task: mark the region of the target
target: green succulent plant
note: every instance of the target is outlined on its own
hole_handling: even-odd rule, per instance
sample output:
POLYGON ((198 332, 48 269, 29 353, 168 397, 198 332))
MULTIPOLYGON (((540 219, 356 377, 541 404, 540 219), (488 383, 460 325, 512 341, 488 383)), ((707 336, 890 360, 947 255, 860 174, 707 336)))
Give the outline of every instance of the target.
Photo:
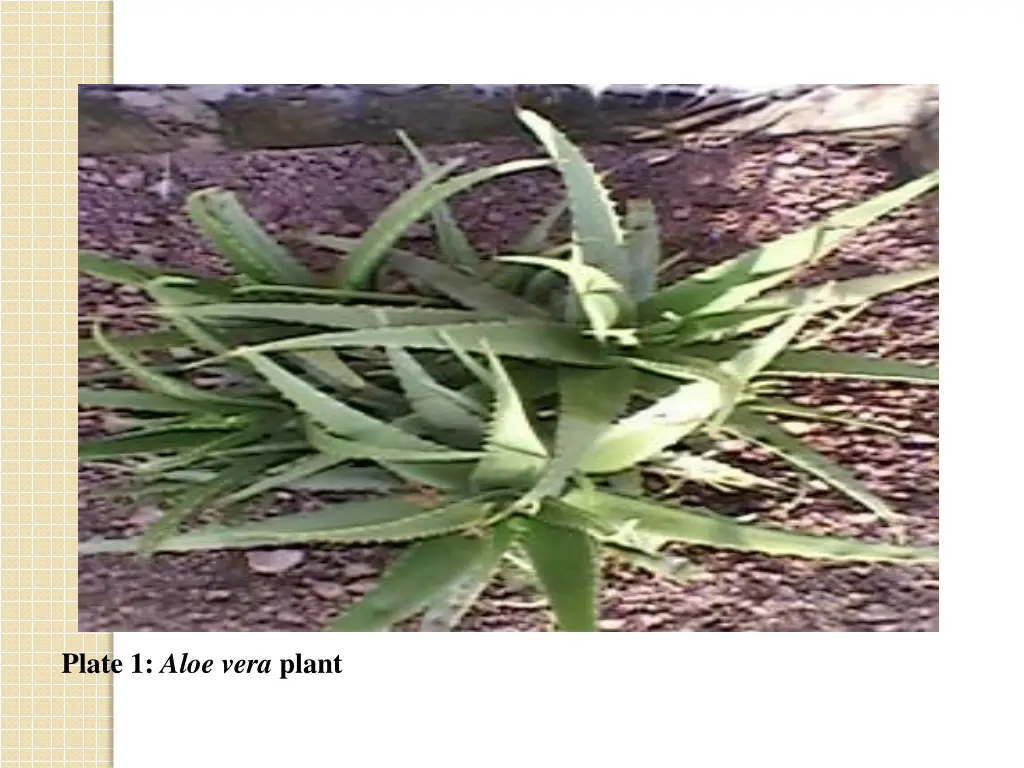
POLYGON ((829 330, 877 296, 938 278, 937 266, 800 288, 784 287, 853 233, 939 184, 936 172, 714 267, 659 287, 662 251, 654 209, 648 201, 627 201, 621 217, 600 176, 566 136, 536 113, 519 113, 549 158, 515 161, 452 176, 458 162, 437 166, 405 135, 400 136, 422 170, 421 180, 391 204, 360 238, 302 234, 305 243, 342 254, 333 278, 318 278, 250 218, 231 194, 215 188, 194 193, 187 204, 193 220, 234 269, 231 277, 217 279, 130 265, 95 252, 80 252, 81 271, 145 289, 170 327, 147 334, 109 335, 98 325, 79 355, 106 354, 138 385, 125 389, 95 380, 80 386, 80 403, 134 414, 128 430, 80 444, 80 460, 111 462, 129 474, 132 493, 159 501, 164 516, 138 537, 82 541, 81 554, 174 552, 309 544, 405 543, 406 547, 370 592, 328 626, 334 630, 379 631, 418 616, 426 629, 453 629, 507 561, 525 569, 542 589, 560 631, 594 631, 602 562, 611 557, 666 578, 683 578, 680 560, 665 550, 676 543, 827 560, 926 562, 937 560, 937 549, 791 532, 656 498, 643 485, 648 474, 745 489, 773 483, 706 456, 706 447, 722 435, 756 444, 850 497, 899 530, 899 515, 860 481, 784 429, 775 418, 851 421, 771 394, 765 384, 800 377, 879 379, 938 385, 938 368, 820 349, 822 321, 829 330), (567 194, 510 253, 487 259, 472 246, 446 203, 451 197, 498 176, 547 168, 560 172, 567 194), (284 488, 363 495, 301 514, 237 521, 248 505, 284 488), (429 259, 399 245, 410 224, 430 216, 441 256, 429 259), (381 289, 386 271, 398 273, 414 290, 391 294, 381 289), (551 232, 564 216, 572 223, 568 242, 552 242, 551 232), (140 354, 179 349, 177 358, 157 363, 140 354), (223 517, 183 531, 200 512, 223 517))

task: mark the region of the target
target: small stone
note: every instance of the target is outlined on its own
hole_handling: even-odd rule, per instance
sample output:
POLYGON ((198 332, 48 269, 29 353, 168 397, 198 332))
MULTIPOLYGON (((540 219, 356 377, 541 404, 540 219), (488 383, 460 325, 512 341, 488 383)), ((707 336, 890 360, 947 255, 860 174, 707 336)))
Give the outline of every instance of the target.
POLYGON ((80 157, 78 164, 79 168, 92 169, 97 167, 99 163, 97 159, 89 157, 80 157))
POLYGON ((627 620, 623 618, 605 618, 599 620, 598 625, 600 630, 605 631, 620 631, 626 626, 627 620))
POLYGON ((801 161, 801 155, 794 151, 787 151, 776 155, 775 162, 780 165, 793 165, 801 161))
POLYGON ((814 425, 808 422, 796 421, 787 421, 786 422, 782 422, 778 425, 788 433, 795 436, 801 436, 809 433, 814 429, 814 425))
POLYGON ((290 569, 301 563, 305 556, 304 551, 298 550, 282 549, 278 550, 253 551, 246 554, 247 560, 250 570, 257 574, 270 575, 281 573, 290 569))
POLYGON ((724 452, 735 453, 744 451, 748 447, 746 442, 742 440, 724 440, 716 443, 716 448, 724 452))
POLYGON ((310 586, 311 591, 318 596, 326 600, 335 600, 341 597, 345 593, 345 588, 337 583, 324 581, 315 581, 310 586))
POLYGON ((930 446, 938 444, 939 440, 936 436, 924 433, 919 433, 907 436, 906 441, 909 445, 920 446, 930 446))
POLYGON ((160 252, 160 247, 149 243, 137 243, 129 245, 130 249, 140 255, 150 257, 160 252))
POLYGON ((114 177, 114 184, 119 187, 124 188, 136 188, 142 186, 145 182, 145 173, 138 170, 132 170, 114 177))
POLYGON ((204 593, 204 599, 210 602, 222 602, 228 600, 231 596, 230 590, 224 589, 211 589, 204 593))
POLYGON ((357 580, 376 576, 379 570, 365 563, 353 563, 343 567, 342 571, 342 575, 345 580, 357 580))
POLYGON ((158 507, 151 505, 147 505, 142 507, 131 516, 128 521, 132 526, 146 527, 160 520, 163 516, 163 511, 158 507))
POLYGON ((303 625, 306 623, 306 619, 300 614, 294 611, 285 609, 277 612, 274 618, 279 622, 291 625, 303 625))
POLYGON ((352 582, 345 585, 345 590, 357 594, 367 594, 375 585, 375 580, 371 579, 364 579, 362 580, 352 582))

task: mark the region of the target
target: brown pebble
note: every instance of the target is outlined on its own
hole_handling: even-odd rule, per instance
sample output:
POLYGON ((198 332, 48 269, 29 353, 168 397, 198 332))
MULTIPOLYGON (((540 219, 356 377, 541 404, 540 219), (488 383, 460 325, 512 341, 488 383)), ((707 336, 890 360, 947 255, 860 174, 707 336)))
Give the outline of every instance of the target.
POLYGON ((378 575, 378 569, 370 565, 363 563, 353 563, 343 567, 342 572, 343 579, 348 580, 357 580, 378 575))
POLYGON ((345 588, 337 583, 324 581, 315 581, 310 586, 311 591, 319 597, 328 600, 335 600, 341 597, 345 593, 345 588))
POLYGON ((141 171, 130 171, 114 177, 114 184, 119 187, 126 188, 133 188, 141 186, 145 181, 145 174, 141 171))
POLYGON ((302 625, 306 623, 306 619, 300 614, 294 611, 285 609, 277 612, 274 617, 279 622, 292 625, 302 625))
POLYGON ((366 594, 375 586, 376 582, 372 579, 363 579, 363 580, 351 582, 345 585, 345 590, 357 594, 366 594))
POLYGON ((303 561, 305 555, 302 550, 294 550, 282 549, 280 550, 257 550, 246 553, 247 564, 252 572, 263 575, 271 575, 281 573, 294 567, 303 561))

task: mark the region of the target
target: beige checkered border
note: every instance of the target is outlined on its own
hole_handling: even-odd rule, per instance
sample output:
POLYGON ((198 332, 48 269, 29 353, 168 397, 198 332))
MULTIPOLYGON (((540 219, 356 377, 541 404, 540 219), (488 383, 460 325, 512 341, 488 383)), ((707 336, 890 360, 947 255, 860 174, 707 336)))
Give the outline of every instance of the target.
POLYGON ((110 82, 112 75, 112 2, 14 2, 0 1, 0 517, 0 688, 3 692, 0 725, 0 766, 110 766, 112 762, 112 680, 106 676, 61 675, 60 662, 62 652, 108 653, 112 636, 77 633, 77 494, 75 410, 76 406, 77 356, 74 349, 77 303, 76 254, 77 84, 110 82))

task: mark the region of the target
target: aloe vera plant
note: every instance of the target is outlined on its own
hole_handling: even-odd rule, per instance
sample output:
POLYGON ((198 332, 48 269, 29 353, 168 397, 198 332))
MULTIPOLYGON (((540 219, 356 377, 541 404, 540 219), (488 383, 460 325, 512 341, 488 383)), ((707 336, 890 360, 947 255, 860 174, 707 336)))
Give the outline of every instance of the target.
POLYGON ((836 416, 766 394, 764 383, 795 377, 858 377, 938 385, 938 368, 818 349, 829 314, 848 313, 882 294, 937 279, 937 267, 798 288, 784 287, 854 232, 939 184, 937 172, 834 215, 817 225, 665 286, 656 282, 663 257, 654 209, 646 201, 627 201, 621 216, 601 177, 565 135, 536 113, 520 114, 550 159, 516 161, 450 178, 457 162, 438 167, 403 133, 423 176, 358 239, 304 234, 306 242, 341 254, 334 276, 319 280, 258 226, 227 192, 206 189, 191 196, 188 211, 235 271, 223 280, 132 266, 90 251, 80 253, 81 271, 146 289, 169 328, 150 334, 121 337, 98 328, 79 354, 107 354, 139 387, 81 386, 80 403, 136 414, 130 430, 81 444, 80 459, 118 462, 130 470, 134 491, 160 500, 164 516, 139 537, 82 542, 82 554, 175 552, 321 543, 404 543, 408 545, 370 593, 329 625, 339 631, 378 631, 420 616, 426 629, 452 629, 508 561, 525 568, 547 596, 556 627, 564 632, 596 630, 600 567, 610 557, 666 578, 681 578, 679 563, 665 548, 680 543, 778 555, 833 560, 927 562, 937 559, 937 549, 789 532, 658 499, 644 490, 643 478, 653 474, 749 488, 773 484, 701 455, 698 446, 723 435, 755 443, 840 491, 898 529, 898 514, 854 476, 778 426, 775 416, 836 421, 836 416), (567 195, 516 248, 488 260, 475 250, 446 203, 449 198, 493 177, 549 166, 560 172, 567 195), (238 522, 228 517, 197 527, 188 525, 199 512, 232 513, 281 489, 372 493, 374 498, 328 504, 314 512, 238 522), (429 259, 400 247, 404 229, 426 215, 432 220, 441 258, 429 259), (191 357, 158 367, 138 354, 171 346, 192 349, 191 357), (399 296, 382 291, 385 270, 399 272, 416 290, 399 296), (566 215, 572 226, 567 243, 552 239, 555 223, 566 215), (191 382, 197 371, 222 383, 213 391, 191 382))

